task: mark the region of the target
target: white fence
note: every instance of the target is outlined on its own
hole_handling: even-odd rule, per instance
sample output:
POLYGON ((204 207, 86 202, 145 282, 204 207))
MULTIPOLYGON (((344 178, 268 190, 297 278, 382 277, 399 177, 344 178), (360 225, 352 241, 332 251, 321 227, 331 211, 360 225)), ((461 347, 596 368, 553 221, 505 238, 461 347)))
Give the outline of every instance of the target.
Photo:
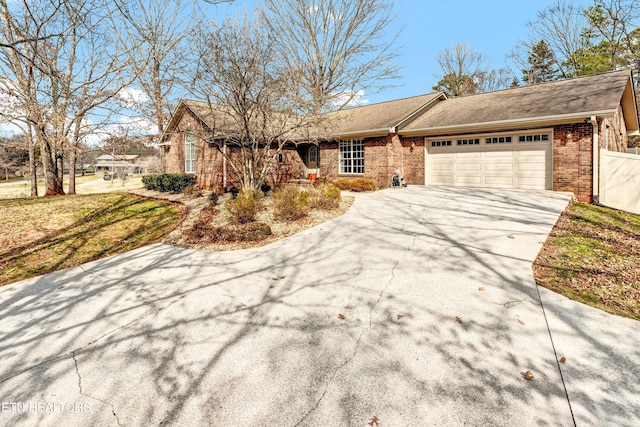
POLYGON ((601 181, 600 194, 600 204, 638 214, 640 214, 640 156, 632 154, 613 152, 605 150, 601 150, 600 169, 600 177, 601 181))

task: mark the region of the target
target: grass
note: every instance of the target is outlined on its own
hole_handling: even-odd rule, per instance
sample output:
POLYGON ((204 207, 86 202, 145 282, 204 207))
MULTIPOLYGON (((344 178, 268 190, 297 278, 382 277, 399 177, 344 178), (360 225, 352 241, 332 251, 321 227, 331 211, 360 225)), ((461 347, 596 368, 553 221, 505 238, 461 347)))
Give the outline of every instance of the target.
POLYGON ((158 241, 175 227, 183 216, 182 208, 167 201, 151 200, 123 193, 106 193, 91 195, 76 195, 59 197, 0 200, 0 229, 4 231, 0 235, 0 285, 58 270, 126 251, 158 241))
MULTIPOLYGON (((116 191, 127 191, 134 188, 142 188, 141 175, 136 175, 129 177, 124 186, 118 178, 113 181, 104 181, 102 178, 104 174, 100 173, 95 175, 76 176, 76 190, 77 194, 89 194, 102 193, 116 191)), ((26 198, 30 196, 30 182, 23 178, 18 182, 0 183, 0 199, 26 198)), ((45 185, 43 181, 38 181, 38 194, 42 196, 45 192, 45 185)), ((63 186, 65 193, 68 189, 68 177, 64 177, 63 186)))
POLYGON ((570 205, 560 217, 534 264, 534 274, 538 284, 573 299, 614 314, 640 320, 640 216, 612 209, 579 203, 570 205))

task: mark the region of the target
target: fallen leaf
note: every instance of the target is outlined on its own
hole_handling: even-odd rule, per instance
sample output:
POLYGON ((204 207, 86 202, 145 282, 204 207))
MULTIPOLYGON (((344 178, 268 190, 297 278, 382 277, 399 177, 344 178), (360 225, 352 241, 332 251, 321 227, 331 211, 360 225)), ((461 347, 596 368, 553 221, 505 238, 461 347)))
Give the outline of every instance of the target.
POLYGON ((518 319, 518 323, 522 325, 525 325, 525 322, 521 321, 523 320, 518 319))
POLYGON ((372 426, 376 426, 380 425, 378 424, 379 418, 378 420, 377 416, 373 416, 368 425, 372 426))
POLYGON ((186 297, 186 294, 184 294, 180 296, 180 299, 182 299, 186 297))
POLYGON ((345 318, 345 316, 344 315, 340 313, 337 317, 341 320, 344 320, 345 318))
POLYGON ((564 357, 563 357, 558 361, 563 364, 566 362, 566 358, 564 357))
POLYGON ((65 288, 65 285, 61 285, 61 286, 57 288, 59 290, 65 288))
POLYGON ((273 289, 275 286, 274 285, 270 285, 269 288, 269 289, 273 289))
POLYGON ((405 316, 401 314, 398 314, 397 316, 397 320, 399 320, 403 318, 405 316))
POLYGON ((274 277, 270 280, 275 281, 280 280, 278 278, 274 277))
POLYGON ((481 291, 485 291, 485 288, 483 287, 479 287, 479 289, 477 290, 481 291))
POLYGON ((283 279, 287 276, 281 276, 280 279, 283 279))
POLYGON ((531 380, 535 377, 534 376, 531 371, 527 371, 525 372, 521 372, 522 377, 530 381, 531 380))
POLYGON ((463 323, 461 317, 457 316, 456 317, 456 321, 459 323, 463 323))
POLYGON ((507 237, 511 239, 515 239, 515 236, 513 234, 509 234, 507 237))

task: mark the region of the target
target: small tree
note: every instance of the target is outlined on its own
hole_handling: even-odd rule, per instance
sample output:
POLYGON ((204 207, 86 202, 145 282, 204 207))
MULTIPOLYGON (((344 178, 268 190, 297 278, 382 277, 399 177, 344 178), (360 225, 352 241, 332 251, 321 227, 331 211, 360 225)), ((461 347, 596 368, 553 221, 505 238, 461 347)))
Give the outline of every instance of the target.
POLYGON ((549 46, 544 40, 541 40, 534 45, 529 53, 528 60, 529 68, 523 70, 523 81, 530 85, 555 80, 557 79, 557 70, 555 66, 556 60, 554 55, 549 46))

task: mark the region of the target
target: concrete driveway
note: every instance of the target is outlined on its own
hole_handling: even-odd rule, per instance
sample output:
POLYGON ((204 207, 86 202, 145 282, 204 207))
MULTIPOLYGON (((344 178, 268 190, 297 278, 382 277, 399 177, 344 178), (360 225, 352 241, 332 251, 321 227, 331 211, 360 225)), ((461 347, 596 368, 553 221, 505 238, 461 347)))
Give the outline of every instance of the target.
POLYGON ((0 288, 0 425, 191 425, 246 426, 574 425, 640 425, 640 348, 637 344, 640 323, 602 313, 535 286, 530 265, 569 197, 559 193, 411 187, 358 196, 351 210, 342 217, 265 247, 247 251, 206 253, 159 244, 70 269, 0 288), (528 370, 535 376, 530 382, 520 374, 528 370))

